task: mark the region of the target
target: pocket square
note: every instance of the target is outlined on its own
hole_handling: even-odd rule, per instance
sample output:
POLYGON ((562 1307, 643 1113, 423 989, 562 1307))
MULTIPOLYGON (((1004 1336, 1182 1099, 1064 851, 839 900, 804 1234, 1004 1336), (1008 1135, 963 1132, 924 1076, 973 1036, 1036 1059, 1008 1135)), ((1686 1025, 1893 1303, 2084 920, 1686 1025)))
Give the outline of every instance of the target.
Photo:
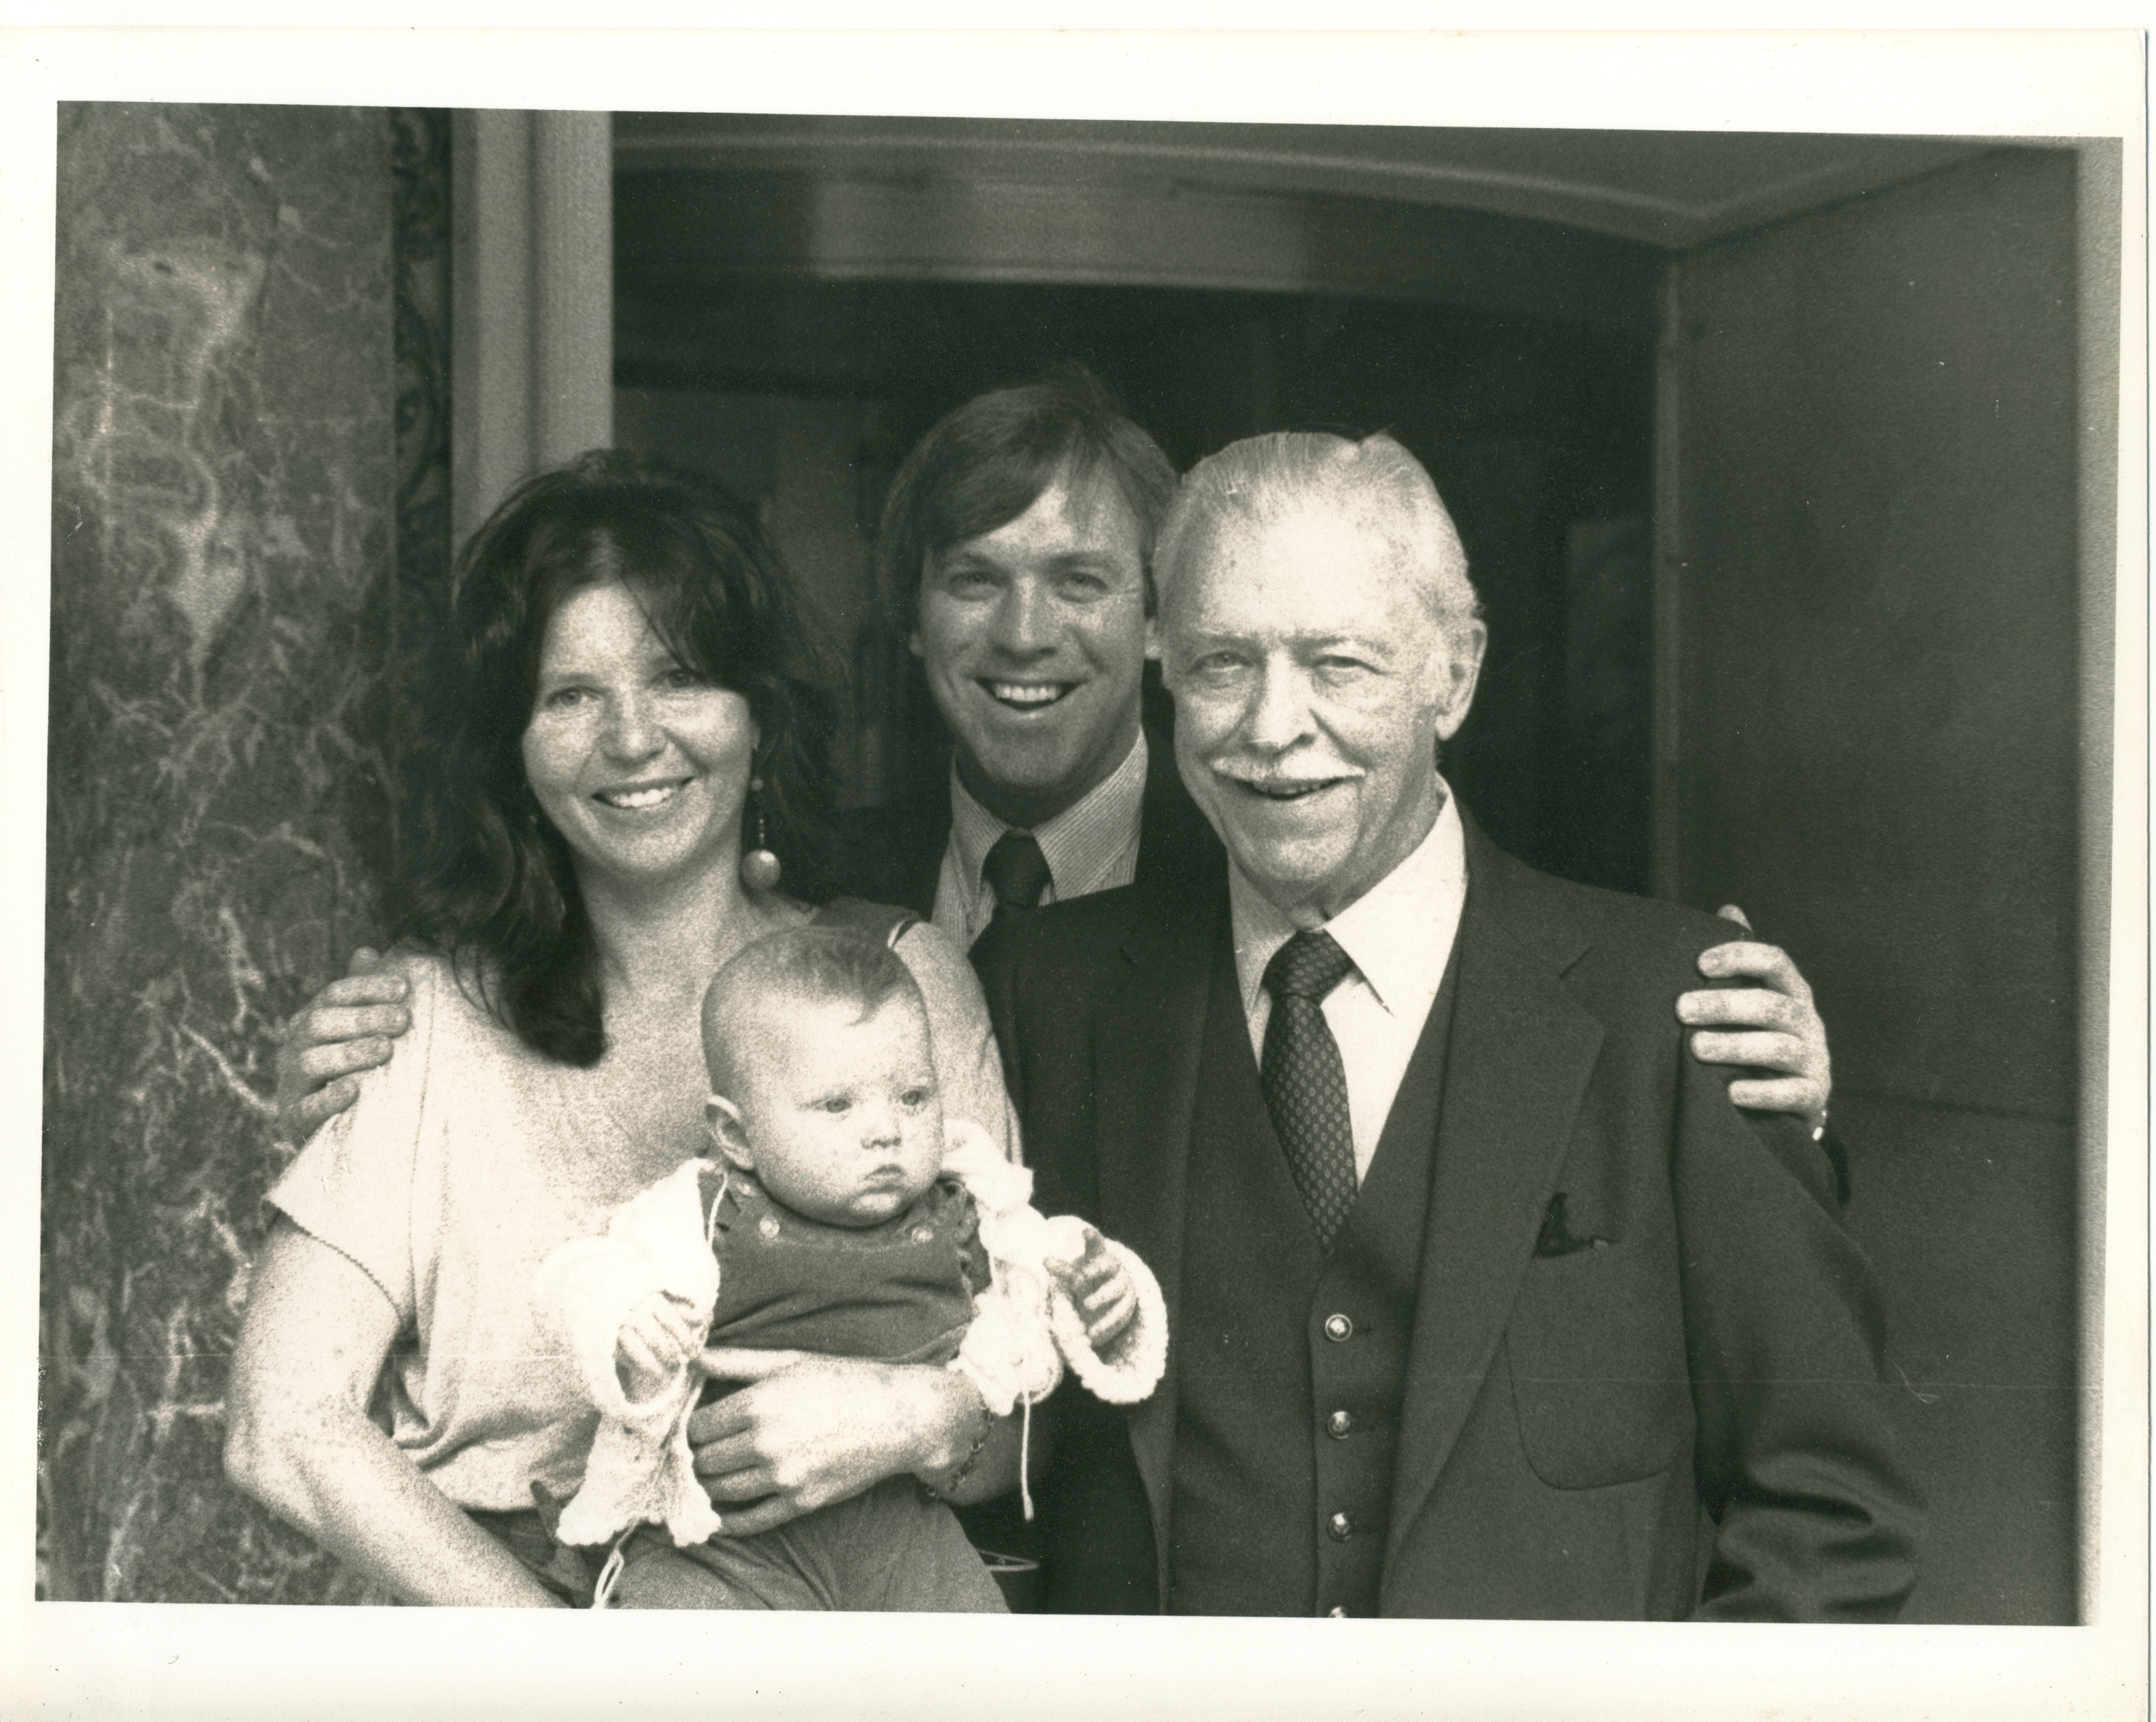
POLYGON ((1536 1241, 1533 1253, 1536 1258, 1558 1258, 1591 1249, 1609 1248, 1610 1240, 1599 1236, 1578 1237, 1571 1231, 1567 1217, 1567 1194, 1560 1191, 1553 1196, 1548 1206, 1536 1241))

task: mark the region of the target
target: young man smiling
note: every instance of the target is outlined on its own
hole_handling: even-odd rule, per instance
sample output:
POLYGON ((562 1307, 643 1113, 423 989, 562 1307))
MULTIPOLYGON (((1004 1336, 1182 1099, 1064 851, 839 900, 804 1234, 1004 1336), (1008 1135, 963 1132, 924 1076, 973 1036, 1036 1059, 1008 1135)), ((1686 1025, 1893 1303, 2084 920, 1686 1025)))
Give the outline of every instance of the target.
POLYGON ((909 811, 865 888, 923 912, 963 944, 970 945, 991 925, 1000 899, 1024 910, 1131 883, 1141 872, 1187 864, 1210 842, 1178 784, 1164 741, 1146 738, 1140 715, 1151 611, 1146 569, 1152 539, 1176 480, 1166 456, 1085 372, 1065 368, 1036 383, 977 397, 925 435, 896 475, 879 535, 876 566, 888 606, 904 627, 954 745, 947 796, 909 811))

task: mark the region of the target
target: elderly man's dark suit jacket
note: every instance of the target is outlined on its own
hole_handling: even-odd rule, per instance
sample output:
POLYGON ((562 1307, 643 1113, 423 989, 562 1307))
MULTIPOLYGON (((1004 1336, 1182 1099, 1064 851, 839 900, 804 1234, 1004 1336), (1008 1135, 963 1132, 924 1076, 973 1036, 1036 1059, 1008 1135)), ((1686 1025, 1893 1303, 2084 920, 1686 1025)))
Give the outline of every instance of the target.
MULTIPOLYGON (((1686 1053, 1673 1004, 1722 925, 1690 910, 1558 881, 1505 857, 1467 825, 1468 892, 1453 961, 1455 995, 1379 1594, 1381 1612, 1402 1617, 1889 1618, 1912 1586, 1920 1516, 1877 1386, 1882 1329, 1871 1271, 1839 1223, 1830 1169, 1798 1124, 1743 1115, 1727 1100, 1726 1077, 1686 1053)), ((1051 1610, 1152 1612, 1169 1596, 1171 1471, 1189 1146, 1209 981, 1227 934, 1225 871, 1214 859, 1168 889, 1132 887, 1047 910, 998 956, 989 987, 1043 1212, 1077 1212, 1141 1253, 1161 1279, 1170 1310, 1171 1365, 1160 1391, 1128 1413, 1061 1395, 1050 1471, 1040 1484, 1051 1610)))

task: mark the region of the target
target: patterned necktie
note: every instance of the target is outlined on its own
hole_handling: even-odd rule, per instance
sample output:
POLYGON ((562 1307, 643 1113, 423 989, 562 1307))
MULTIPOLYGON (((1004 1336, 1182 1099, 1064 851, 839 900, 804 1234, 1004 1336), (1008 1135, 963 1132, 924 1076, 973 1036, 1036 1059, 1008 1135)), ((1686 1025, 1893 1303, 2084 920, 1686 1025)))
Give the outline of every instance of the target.
POLYGON ((1295 933, 1269 961, 1261 982, 1274 1001, 1264 1039, 1260 1069, 1261 1089, 1276 1133, 1323 1250, 1328 1248, 1355 1202, 1358 1189, 1346 1080, 1341 1053, 1321 1008, 1322 1000, 1355 966, 1329 933, 1306 930, 1295 933))
POLYGON ((1036 907, 1051 881, 1050 869, 1034 835, 1029 831, 1013 829, 1006 831, 992 847, 983 864, 983 878, 996 895, 994 921, 1000 923, 1036 907))

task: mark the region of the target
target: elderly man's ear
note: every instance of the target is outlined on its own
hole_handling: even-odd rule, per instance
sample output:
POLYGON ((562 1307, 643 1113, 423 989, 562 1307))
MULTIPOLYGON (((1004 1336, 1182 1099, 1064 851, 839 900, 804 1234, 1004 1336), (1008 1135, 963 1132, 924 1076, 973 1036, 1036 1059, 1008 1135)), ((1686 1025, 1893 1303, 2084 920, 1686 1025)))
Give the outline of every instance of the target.
POLYGON ((1487 641, 1487 628, 1479 619, 1445 629, 1435 669, 1441 693, 1438 705, 1437 735, 1440 741, 1450 740, 1463 722, 1471 705, 1487 641))
POLYGON ((716 1149, 729 1163, 743 1171, 752 1172, 757 1169, 740 1109, 728 1098, 713 1093, 708 1096, 705 1111, 706 1128, 716 1149))

